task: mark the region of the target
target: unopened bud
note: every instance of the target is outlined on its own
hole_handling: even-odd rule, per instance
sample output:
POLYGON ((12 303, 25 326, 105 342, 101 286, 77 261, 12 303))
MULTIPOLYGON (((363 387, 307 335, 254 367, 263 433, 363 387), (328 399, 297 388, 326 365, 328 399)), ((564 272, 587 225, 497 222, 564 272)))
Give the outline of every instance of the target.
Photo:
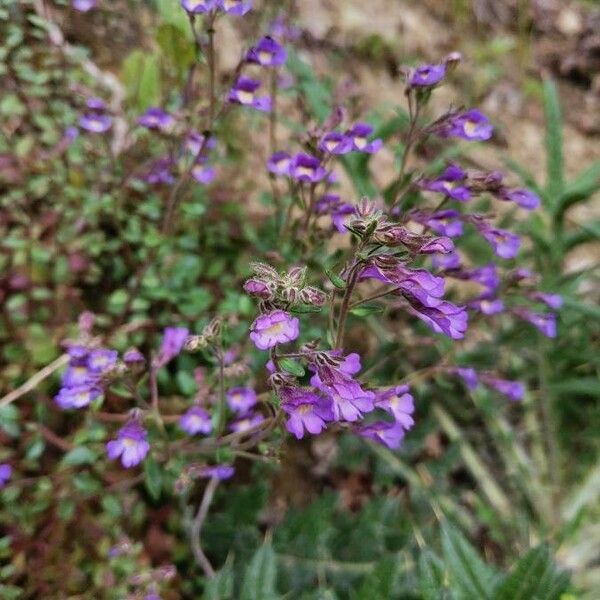
POLYGON ((323 306, 327 299, 327 295, 320 290, 314 287, 306 287, 301 290, 300 295, 300 301, 306 304, 310 304, 316 306, 323 306))

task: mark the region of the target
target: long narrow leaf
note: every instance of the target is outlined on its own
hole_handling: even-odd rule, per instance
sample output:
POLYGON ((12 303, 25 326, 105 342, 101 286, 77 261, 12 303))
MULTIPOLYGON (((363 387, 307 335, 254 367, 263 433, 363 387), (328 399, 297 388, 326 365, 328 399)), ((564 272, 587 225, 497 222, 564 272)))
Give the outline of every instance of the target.
POLYGON ((546 117, 546 142, 547 164, 547 174, 546 191, 548 195, 551 206, 556 207, 558 200, 564 189, 564 161, 563 154, 562 121, 558 92, 555 83, 550 79, 545 79, 543 84, 545 113, 546 117))

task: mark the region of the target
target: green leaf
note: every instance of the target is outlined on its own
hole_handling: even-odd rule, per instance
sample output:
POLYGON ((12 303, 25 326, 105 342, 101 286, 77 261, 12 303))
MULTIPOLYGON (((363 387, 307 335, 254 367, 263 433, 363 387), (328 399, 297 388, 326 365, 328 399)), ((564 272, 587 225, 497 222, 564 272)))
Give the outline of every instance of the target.
POLYGON ((360 317, 383 312, 385 309, 385 305, 378 303, 365 303, 350 310, 351 314, 355 315, 360 317))
POLYGON ((317 313, 322 311, 322 307, 306 304, 299 304, 291 308, 290 307, 290 312, 299 314, 312 313, 317 313))
POLYGON ((142 111, 153 105, 158 104, 160 100, 160 70, 158 58, 156 55, 146 53, 140 50, 133 50, 124 61, 122 67, 122 79, 126 87, 127 95, 129 99, 137 110, 142 111))
POLYGON ((567 587, 570 579, 567 574, 557 570, 546 545, 542 545, 531 550, 523 556, 515 566, 509 575, 505 577, 496 590, 493 596, 493 600, 558 600, 567 587))
POLYGON ((445 588, 444 579, 444 566, 441 560, 429 550, 425 549, 420 555, 418 563, 418 576, 419 590, 424 600, 438 600, 441 596, 441 591, 445 588))
POLYGON ((97 454, 85 446, 78 446, 69 451, 62 459, 62 464, 65 466, 79 466, 89 464, 93 464, 97 459, 97 454))
POLYGON ((234 573, 232 565, 232 561, 228 557, 228 559, 224 566, 216 573, 215 577, 206 582, 205 590, 203 596, 203 600, 229 600, 233 599, 234 589, 234 573))
POLYGON ((156 40, 166 56, 175 68, 180 77, 184 75, 195 59, 195 48, 193 43, 185 33, 190 30, 188 25, 183 32, 178 26, 171 23, 165 23, 160 26, 156 34, 156 40))
POLYGON ((565 250, 570 250, 579 245, 593 241, 600 240, 600 220, 580 223, 580 229, 568 233, 565 238, 564 244, 565 250))
POLYGON ((574 378, 564 379, 548 384, 549 388, 556 393, 567 394, 575 394, 588 395, 593 398, 600 397, 600 380, 594 377, 582 377, 580 378, 574 378))
POLYGON ((560 196, 564 188, 564 167, 561 111, 557 89, 555 83, 550 79, 545 79, 543 85, 544 104, 546 119, 546 132, 547 174, 546 191, 549 197, 551 207, 556 207, 560 196))
POLYGON ((290 358, 284 358, 278 360, 279 364, 283 370, 289 373, 298 377, 302 377, 305 373, 305 370, 302 364, 297 361, 290 358))
POLYGON ((448 569, 452 589, 458 593, 459 597, 471 600, 476 598, 480 600, 491 599, 496 580, 496 573, 484 563, 475 550, 458 530, 446 524, 442 534, 442 544, 445 563, 448 569))
POLYGON ((145 480, 145 486, 148 492, 153 499, 156 500, 160 497, 162 486, 162 476, 159 465, 156 462, 151 456, 147 456, 143 465, 145 480))
POLYGON ((327 276, 333 285, 337 288, 342 290, 346 288, 346 281, 338 275, 334 273, 330 270, 326 270, 325 272, 327 276))
POLYGON ((564 297, 564 306, 575 311, 580 313, 591 317, 595 319, 600 319, 600 308, 594 305, 592 305, 576 300, 572 298, 564 297))
POLYGON ((275 589, 276 575, 276 556, 270 543, 264 543, 256 552, 246 570, 243 579, 240 600, 275 600, 278 596, 275 589))
POLYGON ((388 557, 378 562, 374 569, 374 571, 365 577, 357 593, 352 596, 352 600, 388 600, 393 597, 393 589, 398 567, 396 558, 388 557))
POLYGON ((288 53, 287 67, 296 78, 298 87, 303 97, 305 98, 312 113, 317 119, 321 121, 325 120, 331 111, 331 94, 328 88, 325 84, 318 80, 310 64, 299 58, 298 54, 289 48, 288 53))
POLYGON ((559 198, 556 210, 558 217, 562 216, 568 209, 576 204, 589 199, 591 195, 600 189, 600 161, 594 163, 577 176, 572 183, 568 184, 559 198))

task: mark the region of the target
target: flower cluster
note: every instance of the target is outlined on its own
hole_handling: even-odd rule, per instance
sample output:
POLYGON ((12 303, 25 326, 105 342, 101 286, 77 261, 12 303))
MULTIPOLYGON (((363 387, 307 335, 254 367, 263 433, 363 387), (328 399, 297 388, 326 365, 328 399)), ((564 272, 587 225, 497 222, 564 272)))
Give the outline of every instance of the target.
POLYGON ((81 344, 73 344, 68 347, 67 351, 69 358, 68 366, 62 377, 62 384, 58 393, 55 397, 55 401, 61 409, 83 408, 87 406, 102 394, 107 378, 117 365, 118 353, 112 350, 103 348, 91 348, 81 344))

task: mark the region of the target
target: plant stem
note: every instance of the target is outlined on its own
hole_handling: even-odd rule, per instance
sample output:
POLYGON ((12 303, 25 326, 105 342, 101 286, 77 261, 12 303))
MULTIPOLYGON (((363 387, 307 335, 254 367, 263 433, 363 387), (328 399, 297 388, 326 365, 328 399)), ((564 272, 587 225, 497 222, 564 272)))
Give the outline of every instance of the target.
POLYGON ((213 578, 215 575, 215 571, 202 549, 200 536, 202 527, 207 515, 214 494, 219 484, 218 478, 211 478, 206 486, 203 497, 196 515, 192 523, 190 534, 190 541, 193 554, 196 561, 203 570, 207 578, 213 578))
POLYGON ((224 377, 224 359, 221 341, 219 339, 219 344, 216 349, 217 358, 219 363, 219 373, 218 377, 219 393, 219 419, 217 431, 218 435, 221 435, 225 427, 225 400, 224 377))
POLYGON ((346 319, 350 305, 350 301, 358 276, 358 267, 363 263, 359 262, 356 262, 351 269, 348 278, 348 280, 343 298, 338 321, 338 328, 334 348, 339 349, 343 347, 343 343, 346 319))
POLYGON ((209 104, 208 125, 206 129, 210 130, 214 121, 215 115, 216 100, 215 95, 216 64, 215 61, 214 36, 215 32, 214 25, 214 14, 209 19, 207 26, 208 41, 207 58, 209 73, 209 104))

